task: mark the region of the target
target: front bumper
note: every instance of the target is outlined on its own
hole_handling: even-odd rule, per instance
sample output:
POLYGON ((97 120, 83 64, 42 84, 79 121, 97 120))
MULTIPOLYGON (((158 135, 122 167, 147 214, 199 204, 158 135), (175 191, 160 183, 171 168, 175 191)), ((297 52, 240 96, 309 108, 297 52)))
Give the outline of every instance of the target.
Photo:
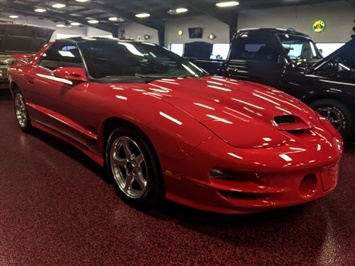
POLYGON ((236 149, 217 138, 213 138, 200 146, 178 166, 171 165, 164 169, 166 192, 166 197, 171 200, 191 207, 214 212, 237 214, 259 212, 277 208, 302 204, 323 197, 332 191, 337 185, 339 173, 338 169, 342 151, 342 142, 334 138, 331 143, 310 142, 309 147, 303 147, 295 142, 280 147, 265 149, 236 149), (210 177, 210 169, 217 169, 228 172, 228 176, 218 177, 210 177))

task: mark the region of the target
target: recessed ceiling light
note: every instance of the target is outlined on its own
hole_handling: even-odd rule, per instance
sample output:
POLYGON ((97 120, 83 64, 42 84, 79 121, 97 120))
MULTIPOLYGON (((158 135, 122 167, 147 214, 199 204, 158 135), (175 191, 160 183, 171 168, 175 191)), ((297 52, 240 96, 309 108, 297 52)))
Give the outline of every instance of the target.
POLYGON ((134 15, 139 18, 143 18, 150 17, 150 14, 148 13, 142 13, 134 15))
POLYGON ((176 11, 178 13, 183 13, 188 11, 188 9, 184 8, 177 8, 176 11))
POLYGON ((86 21, 91 24, 96 24, 100 21, 93 19, 86 21))
POLYGON ((46 12, 46 9, 42 8, 37 8, 33 11, 41 13, 46 12))
POLYGON ((11 15, 10 14, 9 18, 15 19, 19 17, 16 15, 11 15))
POLYGON ((52 7, 55 8, 62 8, 66 6, 65 4, 59 3, 55 3, 57 4, 53 4, 52 7))
POLYGON ((81 2, 87 2, 91 0, 76 0, 74 1, 81 2))
POLYGON ((117 22, 122 22, 125 20, 123 18, 119 17, 120 18, 115 17, 111 17, 107 19, 110 21, 117 22))
POLYGON ((185 8, 179 8, 175 9, 171 9, 166 12, 171 15, 175 15, 186 12, 189 10, 185 8))
POLYGON ((81 24, 77 22, 71 22, 70 24, 73 26, 79 26, 81 24))
POLYGON ((65 27, 65 23, 58 23, 57 25, 56 23, 56 27, 65 27))
POLYGON ((228 7, 235 6, 239 5, 239 2, 235 1, 229 1, 225 2, 222 2, 216 3, 216 6, 221 7, 228 7))

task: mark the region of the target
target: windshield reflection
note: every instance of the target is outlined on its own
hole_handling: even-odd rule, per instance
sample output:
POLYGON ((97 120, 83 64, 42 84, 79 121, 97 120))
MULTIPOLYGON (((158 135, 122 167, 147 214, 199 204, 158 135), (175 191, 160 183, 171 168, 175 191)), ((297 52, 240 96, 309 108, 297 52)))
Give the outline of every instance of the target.
POLYGON ((119 41, 112 39, 105 39, 97 41, 85 41, 78 44, 81 50, 90 76, 95 79, 102 79, 106 77, 116 77, 129 76, 141 78, 161 78, 184 77, 198 77, 209 74, 187 60, 172 52, 160 46, 154 44, 139 42, 119 41))

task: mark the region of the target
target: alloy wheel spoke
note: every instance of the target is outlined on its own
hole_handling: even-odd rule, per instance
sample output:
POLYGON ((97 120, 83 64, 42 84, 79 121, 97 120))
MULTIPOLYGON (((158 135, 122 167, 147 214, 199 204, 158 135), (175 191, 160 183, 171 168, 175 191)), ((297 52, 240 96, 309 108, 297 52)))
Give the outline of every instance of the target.
POLYGON ((132 187, 132 185, 134 181, 134 177, 132 173, 127 172, 126 177, 124 190, 128 192, 132 187))
POLYGON ((127 162, 125 158, 120 158, 117 156, 113 156, 112 161, 114 165, 120 167, 124 167, 126 169, 127 162))
POLYGON ((139 171, 135 176, 136 176, 136 180, 142 190, 145 189, 146 185, 147 185, 147 181, 146 181, 142 172, 143 171, 139 171))
POLYGON ((129 159, 131 158, 132 154, 132 153, 129 146, 129 140, 125 139, 126 140, 122 141, 122 146, 124 150, 126 158, 129 159))

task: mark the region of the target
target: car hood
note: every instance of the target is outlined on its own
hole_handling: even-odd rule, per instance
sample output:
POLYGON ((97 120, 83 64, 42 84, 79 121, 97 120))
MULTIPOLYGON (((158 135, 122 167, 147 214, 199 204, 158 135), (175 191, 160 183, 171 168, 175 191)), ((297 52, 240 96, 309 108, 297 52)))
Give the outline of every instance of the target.
POLYGON ((352 39, 346 43, 342 46, 337 49, 327 56, 315 63, 308 71, 308 73, 316 72, 317 70, 325 65, 330 61, 337 57, 340 54, 346 49, 354 49, 355 45, 355 39, 352 39))
POLYGON ((39 51, 46 43, 48 43, 54 31, 53 29, 42 28, 30 25, 14 24, 0 24, 0 54, 8 54, 35 53, 39 51))
POLYGON ((150 90, 161 98, 166 102, 181 110, 198 121, 213 132, 219 137, 231 145, 238 147, 264 147, 279 146, 284 144, 286 140, 284 132, 304 131, 310 129, 319 122, 318 118, 312 110, 298 100, 278 90, 256 83, 245 81, 240 81, 229 79, 224 79, 217 77, 204 77, 199 79, 189 78, 158 80, 150 83, 150 90))

